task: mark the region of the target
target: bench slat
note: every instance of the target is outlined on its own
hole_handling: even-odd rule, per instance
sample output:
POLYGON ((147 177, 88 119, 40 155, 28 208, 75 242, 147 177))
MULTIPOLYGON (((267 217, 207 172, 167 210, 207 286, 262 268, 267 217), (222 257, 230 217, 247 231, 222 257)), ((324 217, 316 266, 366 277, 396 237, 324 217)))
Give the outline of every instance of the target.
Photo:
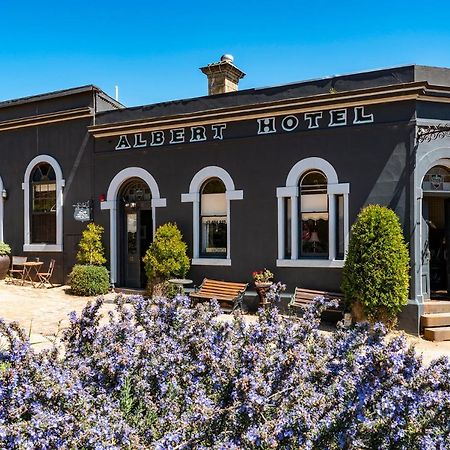
POLYGON ((190 294, 190 297, 205 300, 209 300, 213 298, 217 299, 220 302, 234 303, 245 291, 247 287, 247 283, 239 283, 215 280, 205 278, 202 283, 198 291, 190 294))

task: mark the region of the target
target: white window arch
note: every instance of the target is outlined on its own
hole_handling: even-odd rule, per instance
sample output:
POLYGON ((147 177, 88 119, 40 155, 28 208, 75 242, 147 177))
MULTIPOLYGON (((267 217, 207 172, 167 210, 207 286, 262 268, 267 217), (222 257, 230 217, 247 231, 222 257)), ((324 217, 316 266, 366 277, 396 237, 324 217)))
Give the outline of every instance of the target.
MULTIPOLYGON (((317 157, 310 157, 297 162, 290 171, 287 177, 285 186, 277 188, 278 218, 278 252, 277 267, 343 267, 343 258, 348 248, 349 232, 349 209, 348 205, 349 183, 339 183, 336 171, 328 161, 317 157), (317 252, 319 257, 315 258, 311 251, 307 252, 309 257, 304 257, 299 250, 302 238, 299 234, 299 223, 303 223, 301 214, 305 212, 299 205, 301 201, 300 183, 304 176, 310 173, 318 173, 326 179, 326 200, 318 199, 327 206, 321 206, 319 214, 327 220, 328 230, 328 239, 326 251, 317 252)), ((314 231, 311 236, 318 237, 314 231)))
POLYGON ((117 173, 111 181, 108 188, 106 201, 101 202, 101 210, 110 210, 110 274, 111 284, 117 283, 118 269, 117 228, 117 207, 118 205, 117 198, 121 188, 125 182, 133 178, 138 178, 144 181, 150 189, 151 193, 151 201, 153 232, 154 236, 156 225, 156 207, 166 207, 166 198, 161 198, 158 185, 154 177, 145 169, 138 167, 128 167, 117 173))
POLYGON ((26 169, 22 186, 24 193, 24 240, 23 251, 48 252, 61 252, 63 249, 63 188, 65 183, 59 163, 52 157, 48 155, 39 155, 32 160, 28 165, 26 169), (31 181, 31 177, 35 168, 39 165, 45 163, 50 165, 54 172, 55 176, 56 201, 55 206, 56 236, 55 243, 50 243, 32 242, 31 227, 31 201, 30 197, 31 181))
POLYGON ((235 189, 234 183, 229 173, 221 167, 215 166, 208 166, 196 173, 191 182, 189 188, 189 192, 181 195, 181 202, 193 202, 193 252, 192 265, 210 265, 231 266, 231 232, 230 234, 231 225, 230 202, 233 200, 243 200, 243 191, 235 189), (223 257, 215 257, 209 258, 201 255, 201 225, 200 221, 201 209, 201 195, 202 189, 207 181, 213 179, 218 179, 225 185, 226 213, 227 236, 226 241, 226 254, 225 251, 223 257))

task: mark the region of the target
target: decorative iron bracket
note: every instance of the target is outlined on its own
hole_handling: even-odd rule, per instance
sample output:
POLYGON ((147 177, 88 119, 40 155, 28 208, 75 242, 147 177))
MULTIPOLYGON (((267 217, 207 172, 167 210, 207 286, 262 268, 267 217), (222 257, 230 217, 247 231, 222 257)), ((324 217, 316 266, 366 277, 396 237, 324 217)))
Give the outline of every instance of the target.
POLYGON ((450 137, 450 126, 441 124, 425 126, 419 126, 417 133, 417 143, 430 142, 434 140, 441 139, 446 137, 450 137))

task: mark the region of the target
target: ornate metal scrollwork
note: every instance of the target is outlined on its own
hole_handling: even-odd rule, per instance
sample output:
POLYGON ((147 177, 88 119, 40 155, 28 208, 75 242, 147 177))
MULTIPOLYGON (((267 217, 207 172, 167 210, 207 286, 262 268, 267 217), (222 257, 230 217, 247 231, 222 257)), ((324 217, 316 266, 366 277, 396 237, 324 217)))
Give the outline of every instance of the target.
POLYGON ((417 133, 417 142, 420 143, 426 142, 430 142, 434 140, 441 139, 446 137, 450 137, 450 126, 446 125, 438 124, 439 125, 421 126, 419 127, 417 133))

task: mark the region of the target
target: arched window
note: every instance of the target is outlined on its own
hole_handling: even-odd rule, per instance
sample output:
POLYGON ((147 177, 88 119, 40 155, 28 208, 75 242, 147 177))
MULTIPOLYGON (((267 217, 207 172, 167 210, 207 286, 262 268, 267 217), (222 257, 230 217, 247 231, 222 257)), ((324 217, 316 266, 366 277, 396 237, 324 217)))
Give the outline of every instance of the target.
POLYGON ((323 257, 328 258, 329 250, 329 218, 327 188, 327 178, 322 172, 313 170, 303 175, 300 181, 300 220, 301 224, 300 247, 300 256, 323 257))
POLYGON ((33 170, 31 175, 30 192, 31 206, 30 210, 31 214, 31 243, 37 243, 56 244, 56 177, 54 169, 47 163, 39 163, 33 170))
POLYGON ((48 155, 39 155, 30 162, 26 169, 22 186, 24 193, 24 242, 23 251, 29 251, 58 252, 63 250, 63 188, 65 183, 60 166, 54 158, 48 155))
POLYGON ((293 166, 286 179, 286 186, 277 188, 278 208, 278 252, 277 267, 343 267, 343 262, 348 245, 349 228, 348 207, 349 183, 338 183, 338 179, 335 169, 325 160, 320 158, 312 157, 300 161, 293 166))
POLYGON ((181 202, 193 202, 193 234, 192 265, 208 265, 231 266, 231 201, 243 199, 243 190, 235 190, 234 183, 229 173, 221 167, 213 166, 208 166, 196 173, 190 184, 188 193, 181 195, 181 202))
POLYGON ((202 257, 219 257, 226 258, 227 250, 227 210, 226 189, 224 183, 219 178, 213 178, 206 181, 203 185, 201 192, 200 206, 201 222, 201 246, 200 253, 202 257))

